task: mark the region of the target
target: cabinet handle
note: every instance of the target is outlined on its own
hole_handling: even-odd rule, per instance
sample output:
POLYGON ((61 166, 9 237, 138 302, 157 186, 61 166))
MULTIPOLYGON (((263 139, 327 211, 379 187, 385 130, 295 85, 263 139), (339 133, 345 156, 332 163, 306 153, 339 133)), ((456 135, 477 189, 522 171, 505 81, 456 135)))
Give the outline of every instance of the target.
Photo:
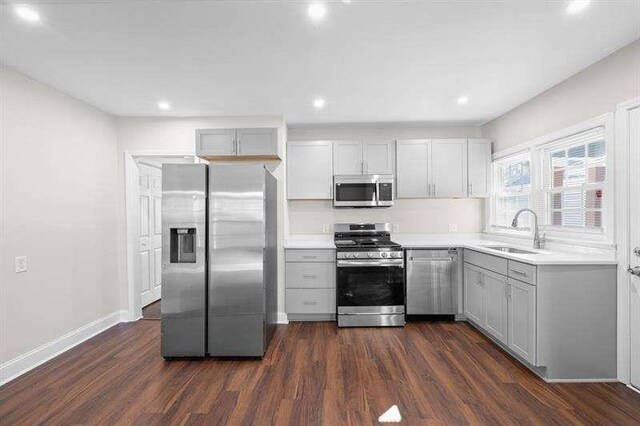
POLYGON ((472 196, 473 194, 473 188, 472 183, 469 183, 469 195, 472 196))
POLYGON ((317 277, 317 275, 303 275, 302 277, 306 279, 316 279, 317 277))
POLYGON ((525 276, 525 278, 528 274, 525 272, 520 271, 512 269, 510 271, 516 274, 521 276, 525 276))
POLYGON ((303 304, 308 306, 313 305, 317 305, 318 302, 316 301, 304 301, 303 304))
POLYGON ((240 154, 241 146, 241 140, 242 139, 238 138, 236 144, 236 155, 242 155, 240 154))
POLYGON ((306 259, 317 259, 317 256, 315 256, 303 255, 303 258, 306 259))
POLYGON ((436 183, 434 183, 433 186, 433 196, 436 197, 436 183))

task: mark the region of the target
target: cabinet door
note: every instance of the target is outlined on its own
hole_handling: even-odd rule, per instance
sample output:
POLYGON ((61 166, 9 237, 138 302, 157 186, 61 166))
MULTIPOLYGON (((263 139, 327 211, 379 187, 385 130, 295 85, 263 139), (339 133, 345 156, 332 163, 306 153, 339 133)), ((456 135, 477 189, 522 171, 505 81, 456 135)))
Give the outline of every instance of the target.
POLYGON ((242 156, 277 156, 277 129, 273 128, 257 128, 253 129, 237 129, 237 155, 242 156))
POLYGON ((498 274, 487 271, 484 274, 485 303, 486 309, 485 329, 497 339, 507 345, 507 321, 508 309, 507 304, 508 300, 507 297, 508 285, 507 278, 498 274))
POLYGON ((484 327, 485 323, 484 288, 482 282, 482 274, 480 269, 465 263, 464 270, 464 293, 465 299, 464 303, 465 309, 464 309, 466 317, 473 321, 479 326, 484 327))
POLYGON ((508 316, 509 321, 508 328, 508 345, 510 349, 523 358, 532 365, 536 365, 536 343, 535 339, 536 331, 536 287, 532 285, 521 282, 517 280, 509 279, 508 316))
POLYGON ((363 152, 364 174, 393 174, 395 158, 394 141, 382 140, 377 141, 365 141, 363 144, 363 152))
POLYGON ((431 180, 433 187, 433 191, 436 197, 467 197, 467 139, 433 139, 431 145, 431 180))
POLYGON ((201 129, 196 131, 196 155, 201 157, 222 156, 235 156, 236 154, 235 148, 236 130, 234 129, 201 129))
POLYGON ((362 143, 358 141, 336 141, 334 144, 334 159, 333 164, 334 174, 354 174, 359 175, 363 173, 362 143))
POLYGON ((468 195, 471 197, 489 197, 490 190, 491 168, 491 144, 490 140, 484 139, 468 139, 468 195))
POLYGON ((430 196, 429 190, 428 167, 430 140, 405 140, 396 142, 397 162, 397 197, 426 197, 430 196))
POLYGON ((287 142, 287 199, 332 199, 332 145, 330 141, 316 141, 308 142, 287 142))

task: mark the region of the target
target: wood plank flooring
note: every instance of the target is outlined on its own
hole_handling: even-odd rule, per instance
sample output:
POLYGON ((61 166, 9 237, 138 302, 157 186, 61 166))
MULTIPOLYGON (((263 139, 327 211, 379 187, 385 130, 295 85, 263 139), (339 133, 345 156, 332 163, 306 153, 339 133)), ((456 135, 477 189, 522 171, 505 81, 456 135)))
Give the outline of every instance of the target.
POLYGON ((466 323, 411 323, 402 329, 337 329, 333 323, 294 323, 279 327, 264 360, 195 359, 164 361, 160 354, 160 321, 140 321, 116 326, 27 374, 0 388, 0 424, 292 424, 360 425, 376 423, 378 416, 394 404, 398 405, 405 424, 504 424, 509 425, 540 424, 582 424, 623 425, 640 424, 640 395, 620 384, 547 384, 521 366, 466 323))
POLYGON ((161 300, 152 303, 146 306, 142 309, 142 319, 161 320, 161 300))

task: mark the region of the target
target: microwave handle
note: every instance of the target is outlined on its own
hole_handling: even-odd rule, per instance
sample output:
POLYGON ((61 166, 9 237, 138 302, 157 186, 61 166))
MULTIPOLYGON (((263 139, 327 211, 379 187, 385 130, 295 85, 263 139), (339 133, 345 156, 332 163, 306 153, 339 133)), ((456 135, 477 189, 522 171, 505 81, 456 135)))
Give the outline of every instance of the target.
POLYGON ((378 205, 380 204, 379 199, 379 195, 380 187, 379 182, 380 181, 376 180, 376 184, 375 197, 376 205, 378 205))

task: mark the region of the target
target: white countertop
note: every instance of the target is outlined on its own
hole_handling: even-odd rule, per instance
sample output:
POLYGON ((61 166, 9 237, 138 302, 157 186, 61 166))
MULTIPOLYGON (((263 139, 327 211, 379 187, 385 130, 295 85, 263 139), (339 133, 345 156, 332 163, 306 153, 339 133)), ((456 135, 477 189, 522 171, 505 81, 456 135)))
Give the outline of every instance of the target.
MULTIPOLYGON (((573 252, 554 250, 536 250, 520 244, 507 243, 489 238, 481 234, 452 234, 393 234, 391 239, 407 249, 451 247, 466 248, 501 257, 536 265, 569 265, 573 264, 600 265, 613 265, 617 264, 614 250, 577 250, 573 252), (506 253, 490 249, 486 245, 498 245, 515 247, 536 252, 535 254, 528 254, 506 253)), ((285 249, 335 249, 332 235, 319 234, 309 235, 295 234, 285 239, 285 249)))

